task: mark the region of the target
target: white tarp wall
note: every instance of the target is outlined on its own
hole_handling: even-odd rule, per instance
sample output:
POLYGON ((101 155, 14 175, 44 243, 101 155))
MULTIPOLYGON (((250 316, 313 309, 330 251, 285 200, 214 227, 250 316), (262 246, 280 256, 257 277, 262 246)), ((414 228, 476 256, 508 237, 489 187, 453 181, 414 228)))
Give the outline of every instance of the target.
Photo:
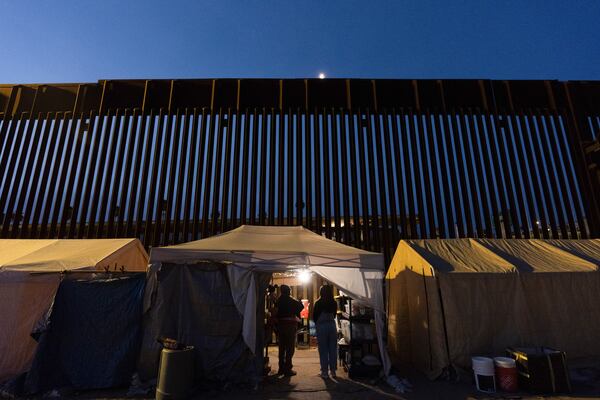
POLYGON ((364 251, 332 241, 301 227, 276 227, 242 226, 227 233, 206 239, 152 250, 150 262, 154 267, 163 262, 184 264, 204 260, 222 261, 230 263, 228 270, 233 298, 239 313, 244 316, 243 327, 243 337, 249 349, 256 349, 256 313, 258 294, 253 271, 273 273, 289 270, 307 269, 323 277, 352 297, 365 303, 376 311, 376 327, 379 346, 385 372, 389 374, 390 362, 383 339, 384 321, 383 283, 384 273, 384 263, 382 254, 364 251))
POLYGON ((61 240, 9 240, 0 240, 0 383, 28 370, 38 344, 30 335, 35 325, 49 310, 61 280, 60 272, 83 270, 103 270, 106 266, 114 270, 115 262, 119 270, 122 266, 127 271, 146 271, 148 256, 138 239, 61 240))
POLYGON ((35 324, 44 316, 53 300, 57 289, 60 283, 60 274, 32 275, 25 273, 0 270, 0 382, 7 380, 23 372, 27 371, 33 358, 38 343, 30 335, 35 324))

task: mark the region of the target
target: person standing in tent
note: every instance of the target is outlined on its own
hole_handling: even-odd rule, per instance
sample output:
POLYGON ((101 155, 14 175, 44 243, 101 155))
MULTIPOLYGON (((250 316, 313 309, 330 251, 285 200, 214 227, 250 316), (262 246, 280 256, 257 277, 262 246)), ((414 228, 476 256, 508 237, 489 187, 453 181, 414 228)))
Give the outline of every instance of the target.
POLYGON ((278 285, 269 285, 268 290, 267 288, 266 305, 267 310, 266 315, 267 321, 265 327, 265 343, 267 347, 273 342, 273 333, 277 334, 276 323, 276 304, 278 297, 277 293, 278 285))
POLYGON ((336 378, 337 354, 337 331, 335 321, 335 316, 337 312, 337 304, 334 299, 333 294, 333 287, 329 285, 323 285, 320 289, 320 298, 314 303, 313 318, 316 328, 321 371, 320 377, 327 378, 329 369, 329 374, 332 378, 336 378))
POLYGON ((297 330, 300 313, 303 308, 302 303, 291 296, 291 290, 289 286, 285 285, 280 285, 280 296, 276 303, 277 313, 276 311, 278 332, 279 352, 279 368, 278 375, 293 376, 297 374, 292 369, 292 358, 295 350, 297 335, 297 330))

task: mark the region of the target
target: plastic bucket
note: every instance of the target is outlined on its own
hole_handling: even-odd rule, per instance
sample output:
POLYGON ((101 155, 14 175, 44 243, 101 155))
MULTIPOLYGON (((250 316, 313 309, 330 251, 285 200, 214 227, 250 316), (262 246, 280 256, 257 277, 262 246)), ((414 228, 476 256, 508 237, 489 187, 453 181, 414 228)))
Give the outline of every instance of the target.
POLYGON ((504 391, 509 392, 514 392, 518 391, 518 376, 516 364, 515 360, 511 358, 505 357, 495 357, 494 360, 496 375, 498 383, 499 388, 504 391))
POLYGON ((491 376, 495 376, 494 362, 491 358, 485 357, 472 357, 472 364, 474 372, 479 375, 491 376))
POLYGON ((163 348, 161 352, 156 393, 155 399, 159 400, 178 400, 188 398, 192 389, 194 377, 193 366, 194 368, 194 347, 190 346, 182 350, 175 350, 163 348))
POLYGON ((491 393, 495 392, 495 375, 494 362, 492 358, 486 357, 472 357, 472 365, 474 373, 476 384, 477 390, 487 393, 491 393))

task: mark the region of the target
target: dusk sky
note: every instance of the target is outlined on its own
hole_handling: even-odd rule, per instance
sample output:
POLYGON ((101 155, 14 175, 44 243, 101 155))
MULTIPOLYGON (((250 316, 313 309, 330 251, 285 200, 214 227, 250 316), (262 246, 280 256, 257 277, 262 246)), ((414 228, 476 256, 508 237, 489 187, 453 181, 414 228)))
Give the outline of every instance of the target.
POLYGON ((298 77, 316 77, 321 71, 328 77, 394 78, 458 78, 600 80, 600 31, 597 19, 600 14, 600 1, 385 1, 181 1, 177 2, 104 0, 97 2, 67 1, 3 1, 0 28, 2 47, 0 67, 0 83, 69 82, 96 81, 100 79, 141 78, 298 77))

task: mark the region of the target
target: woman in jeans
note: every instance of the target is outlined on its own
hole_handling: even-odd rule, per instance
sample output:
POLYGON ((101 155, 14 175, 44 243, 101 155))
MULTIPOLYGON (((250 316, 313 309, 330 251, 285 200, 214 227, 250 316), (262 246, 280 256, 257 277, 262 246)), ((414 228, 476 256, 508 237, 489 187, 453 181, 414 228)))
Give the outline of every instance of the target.
POLYGON ((332 378, 336 378, 337 356, 337 331, 335 321, 335 317, 337 310, 337 305, 333 297, 333 288, 329 285, 323 285, 320 289, 320 297, 315 303, 313 313, 313 320, 316 326, 319 356, 320 358, 321 372, 320 377, 327 378, 329 369, 329 374, 332 378))

